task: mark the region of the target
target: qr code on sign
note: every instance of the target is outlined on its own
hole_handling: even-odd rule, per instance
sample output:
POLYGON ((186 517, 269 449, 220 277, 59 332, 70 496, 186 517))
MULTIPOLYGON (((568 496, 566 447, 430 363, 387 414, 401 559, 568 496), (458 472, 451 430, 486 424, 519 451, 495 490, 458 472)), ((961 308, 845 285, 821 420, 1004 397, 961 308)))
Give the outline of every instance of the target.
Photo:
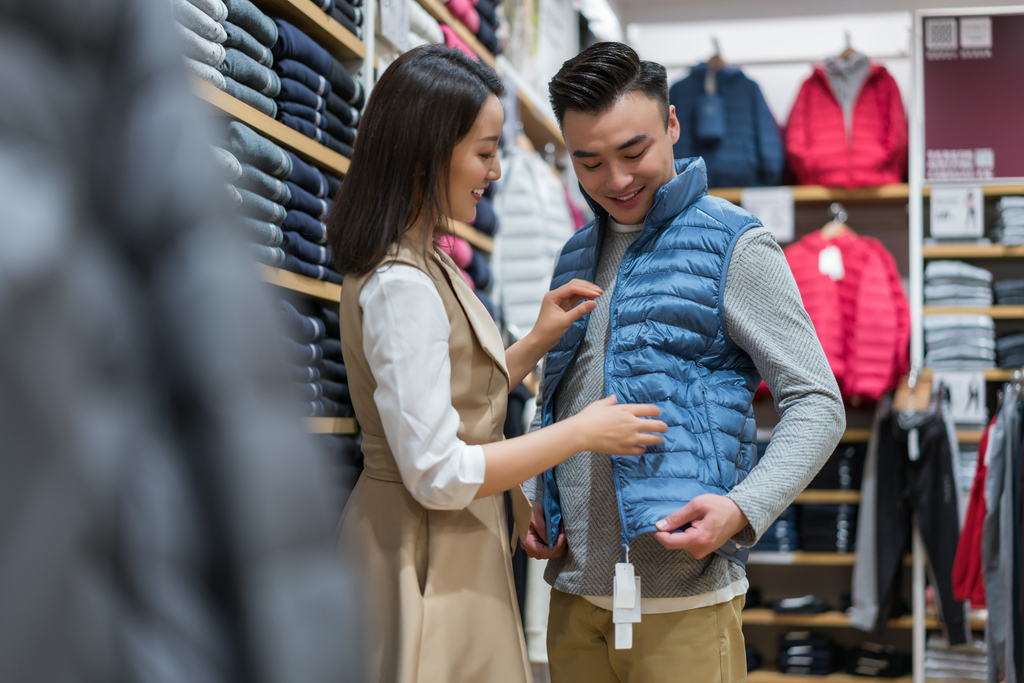
POLYGON ((958 41, 957 20, 954 18, 944 18, 940 19, 925 19, 925 48, 931 50, 956 50, 958 47, 958 41))

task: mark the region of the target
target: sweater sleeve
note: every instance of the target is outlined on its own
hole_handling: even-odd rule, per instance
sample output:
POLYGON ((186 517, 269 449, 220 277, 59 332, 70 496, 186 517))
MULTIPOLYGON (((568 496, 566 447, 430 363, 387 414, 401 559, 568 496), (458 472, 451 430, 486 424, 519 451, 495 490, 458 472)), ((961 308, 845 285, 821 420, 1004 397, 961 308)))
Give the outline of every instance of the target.
POLYGON ((733 539, 740 545, 751 546, 775 519, 807 485, 835 449, 845 428, 845 412, 838 387, 809 317, 803 306, 800 294, 781 248, 767 229, 755 226, 739 239, 730 260, 724 293, 724 311, 727 329, 732 340, 749 355, 771 391, 780 418, 764 456, 745 479, 728 494, 745 514, 750 524, 733 539))

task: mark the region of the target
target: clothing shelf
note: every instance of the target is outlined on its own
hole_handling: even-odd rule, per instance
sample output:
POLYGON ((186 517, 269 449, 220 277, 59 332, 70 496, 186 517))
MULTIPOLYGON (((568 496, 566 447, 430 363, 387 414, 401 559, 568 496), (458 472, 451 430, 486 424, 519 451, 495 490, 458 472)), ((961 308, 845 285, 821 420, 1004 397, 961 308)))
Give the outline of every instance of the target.
MULTIPOLYGON (((856 552, 843 553, 798 551, 786 552, 762 551, 751 551, 746 565, 773 565, 786 566, 793 565, 816 566, 853 566, 855 559, 856 552)), ((904 564, 909 565, 912 557, 908 554, 904 558, 904 564)))
MULTIPOLYGON (((909 186, 903 183, 880 186, 850 189, 819 186, 791 186, 795 202, 871 202, 905 200, 909 199, 909 186)), ((1024 194, 1024 185, 994 185, 982 187, 984 195, 995 197, 999 196, 1024 194)), ((742 188, 712 188, 708 191, 710 195, 720 197, 737 204, 740 202, 742 188)), ((930 187, 922 189, 925 197, 930 196, 930 187)))
POLYGON ((347 173, 349 166, 349 159, 307 137, 197 78, 191 78, 192 90, 203 100, 225 113, 239 120, 265 136, 286 147, 307 161, 339 175, 347 173))
POLYGON ((859 504, 861 499, 861 492, 858 490, 844 490, 810 489, 804 491, 798 495, 794 502, 797 504, 859 504))
POLYGON ((308 432, 314 434, 356 434, 359 432, 358 425, 355 418, 318 417, 320 418, 305 418, 308 432))
POLYGON ((523 131, 532 142, 537 150, 543 150, 548 143, 553 144, 556 149, 566 150, 566 147, 561 132, 556 123, 542 112, 532 100, 524 96, 522 92, 518 92, 519 110, 520 119, 523 125, 523 131))
MULTIPOLYGON (((1012 380, 1015 368, 989 368, 983 370, 984 375, 986 380, 990 382, 1004 382, 1012 380)), ((934 371, 930 368, 923 368, 920 379, 931 382, 931 373, 934 371)), ((977 436, 980 438, 980 431, 977 436)))
POLYGON ((865 443, 869 441, 871 429, 864 428, 860 429, 856 428, 850 428, 845 431, 840 440, 840 443, 865 443))
POLYGON ((495 68, 495 56, 482 44, 468 27, 454 16, 440 0, 417 0, 422 7, 430 13, 432 17, 442 24, 449 26, 470 48, 477 55, 490 67, 495 68))
POLYGON ((986 315, 996 319, 1024 319, 1024 306, 997 306, 987 307, 948 307, 924 306, 922 310, 924 315, 962 314, 973 315, 986 315))
POLYGON ((357 37, 310 0, 254 0, 254 4, 261 10, 270 16, 284 19, 312 38, 340 61, 366 58, 366 45, 357 37))
POLYGON ((494 248, 494 239, 471 226, 465 223, 458 221, 452 221, 451 225, 453 233, 480 250, 489 254, 493 252, 494 248))
POLYGON ((959 443, 971 443, 975 444, 979 443, 984 432, 980 430, 972 430, 970 431, 957 431, 957 439, 959 443))
POLYGON ((273 285, 303 294, 310 297, 334 303, 340 303, 341 291, 341 286, 336 284, 322 281, 300 275, 284 270, 256 263, 260 278, 264 281, 273 285))
MULTIPOLYGON (((817 614, 779 614, 768 608, 753 608, 742 611, 743 624, 754 626, 774 626, 820 628, 849 628, 849 617, 845 612, 833 611, 817 614)), ((912 616, 906 615, 897 619, 889 619, 889 628, 906 629, 911 629, 913 621, 912 616)), ((972 630, 983 630, 985 626, 985 618, 973 614, 970 618, 970 625, 972 630)), ((936 616, 928 616, 925 623, 927 629, 937 629, 941 627, 941 621, 936 616)))
POLYGON ((1024 246, 1009 246, 998 244, 926 244, 923 248, 923 257, 927 259, 936 259, 959 258, 963 259, 992 258, 1024 258, 1024 246))
MULTIPOLYGON (((858 676, 842 673, 837 673, 824 676, 815 676, 791 674, 785 674, 771 670, 757 670, 747 674, 747 683, 794 683, 800 681, 808 683, 861 683, 873 679, 863 676, 858 676)), ((911 683, 913 677, 909 675, 904 677, 894 678, 881 678, 873 680, 891 681, 895 683, 911 683)), ((951 679, 926 679, 929 683, 941 681, 941 683, 978 683, 974 681, 951 679)))

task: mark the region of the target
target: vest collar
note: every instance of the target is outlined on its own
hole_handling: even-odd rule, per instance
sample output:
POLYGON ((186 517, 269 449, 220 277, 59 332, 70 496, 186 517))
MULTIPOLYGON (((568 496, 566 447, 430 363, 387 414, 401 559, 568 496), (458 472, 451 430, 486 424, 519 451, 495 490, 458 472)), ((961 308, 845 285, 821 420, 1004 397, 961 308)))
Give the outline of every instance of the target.
MULTIPOLYGON (((686 208, 707 194, 707 174, 705 162, 700 156, 674 160, 676 176, 656 191, 654 203, 644 221, 644 229, 651 227, 659 229, 667 224, 686 208)), ((585 199, 600 222, 610 214, 589 196, 581 185, 580 189, 585 199)))

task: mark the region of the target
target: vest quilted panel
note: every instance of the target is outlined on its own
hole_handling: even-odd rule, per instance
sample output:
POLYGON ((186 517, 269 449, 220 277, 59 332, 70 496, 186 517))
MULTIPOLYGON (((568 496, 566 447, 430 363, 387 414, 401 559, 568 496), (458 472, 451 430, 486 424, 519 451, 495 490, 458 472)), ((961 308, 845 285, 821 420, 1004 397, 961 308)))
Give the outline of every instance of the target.
MULTIPOLYGON (((751 399, 760 379, 749 356, 731 342, 725 328, 722 298, 729 257, 740 234, 758 223, 757 218, 727 202, 707 196, 704 163, 700 158, 676 161, 677 177, 659 189, 642 231, 623 256, 611 305, 609 342, 605 358, 606 395, 616 395, 622 403, 656 403, 669 427, 664 443, 640 457, 612 456, 612 466, 625 542, 655 529, 655 522, 701 493, 725 494, 748 474, 756 459, 755 435, 751 399)), ((606 213, 592 203, 598 218, 568 241, 556 267, 552 289, 578 277, 593 282, 606 213)), ((588 321, 586 316, 573 325, 547 357, 543 425, 552 424, 556 389, 583 339, 588 321)), ((557 529, 561 516, 554 470, 545 473, 544 505, 549 529, 557 529)))

